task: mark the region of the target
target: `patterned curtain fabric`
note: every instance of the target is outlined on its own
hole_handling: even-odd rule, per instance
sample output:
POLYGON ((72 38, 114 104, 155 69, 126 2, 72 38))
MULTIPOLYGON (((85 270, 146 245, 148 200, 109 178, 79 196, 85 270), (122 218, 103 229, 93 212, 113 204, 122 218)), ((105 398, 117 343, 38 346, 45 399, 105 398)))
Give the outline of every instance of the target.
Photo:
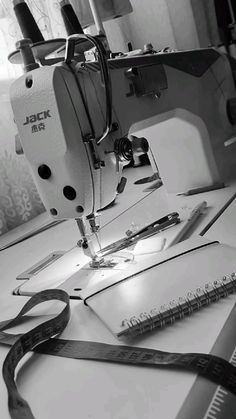
POLYGON ((34 183, 28 169, 27 165, 24 160, 16 159, 13 154, 6 150, 0 154, 0 235, 29 220, 43 212, 45 210, 41 201, 34 183))
MULTIPOLYGON (((9 63, 7 57, 15 48, 15 42, 23 37, 20 30, 14 14, 12 1, 8 0, 0 0, 0 104, 0 212, 0 235, 42 213, 45 209, 41 201, 35 185, 31 176, 29 167, 24 156, 17 156, 15 153, 15 140, 16 128, 13 121, 13 117, 9 99, 9 88, 13 80, 23 73, 20 65, 13 65, 9 63)), ((66 36, 63 22, 61 16, 58 1, 34 0, 28 0, 27 2, 42 32, 45 39, 66 36)))
POLYGON ((24 156, 16 156, 14 147, 16 128, 14 124, 9 98, 9 87, 12 81, 7 79, 0 79, 0 164, 0 235, 17 226, 31 219, 45 210, 37 191, 24 156))
MULTIPOLYGON (((14 51, 16 41, 22 38, 21 32, 14 13, 12 0, 0 0, 0 45, 1 49, 0 64, 0 81, 2 77, 13 77, 17 76, 22 72, 20 66, 10 64, 7 59, 10 52, 14 51)), ((65 37, 66 33, 60 11, 59 0, 26 0, 26 1, 45 39, 48 39, 60 37, 65 37)))

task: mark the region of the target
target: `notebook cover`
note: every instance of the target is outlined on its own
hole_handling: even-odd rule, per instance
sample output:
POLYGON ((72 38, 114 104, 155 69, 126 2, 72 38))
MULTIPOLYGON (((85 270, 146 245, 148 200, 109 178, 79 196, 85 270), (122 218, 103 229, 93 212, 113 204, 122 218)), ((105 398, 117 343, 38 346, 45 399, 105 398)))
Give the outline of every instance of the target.
POLYGON ((163 252, 158 260, 152 261, 148 267, 144 268, 142 272, 137 272, 130 275, 126 271, 126 279, 112 278, 102 282, 96 286, 81 292, 80 296, 85 302, 98 316, 117 337, 121 337, 127 329, 126 321, 133 317, 140 318, 141 313, 148 313, 155 308, 158 312, 162 306, 187 295, 187 293, 195 290, 199 287, 203 287, 208 283, 220 279, 225 275, 230 274, 236 270, 236 249, 227 245, 221 244, 217 242, 208 242, 204 239, 193 240, 187 240, 163 252))

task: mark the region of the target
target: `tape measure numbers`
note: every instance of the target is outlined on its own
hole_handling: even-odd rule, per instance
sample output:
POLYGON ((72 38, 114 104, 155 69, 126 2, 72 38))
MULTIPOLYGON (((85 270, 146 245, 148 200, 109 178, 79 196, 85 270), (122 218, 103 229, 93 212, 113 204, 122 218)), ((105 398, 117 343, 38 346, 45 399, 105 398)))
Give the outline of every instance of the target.
MULTIPOLYGON (((8 392, 8 398, 9 412, 12 419, 33 419, 34 417, 28 404, 20 395, 18 391, 14 380, 15 370, 18 363, 26 353, 32 350, 38 353, 46 354, 77 359, 86 359, 110 362, 114 362, 138 365, 151 365, 155 367, 164 367, 192 371, 223 387, 234 399, 236 395, 236 367, 229 362, 215 355, 210 354, 188 353, 185 354, 165 352, 151 349, 122 345, 112 345, 95 342, 77 341, 52 338, 62 332, 68 323, 70 314, 69 301, 69 296, 63 290, 46 290, 32 296, 24 306, 16 318, 0 323, 0 343, 5 344, 12 345, 3 365, 3 376, 8 392), (26 317, 25 314, 36 305, 49 300, 58 300, 63 301, 66 305, 64 309, 58 315, 52 319, 48 320, 25 334, 16 336, 5 332, 5 330, 17 325, 26 317)), ((193 418, 192 413, 189 417, 193 418)))
MULTIPOLYGON (((202 377, 198 376, 195 381, 176 419, 202 419, 232 419, 236 418, 236 397, 224 388, 213 383, 205 380, 202 377)), ((236 339, 235 335, 236 313, 236 304, 232 310, 212 349, 211 353, 216 354, 231 362, 234 367, 236 367, 236 339)))

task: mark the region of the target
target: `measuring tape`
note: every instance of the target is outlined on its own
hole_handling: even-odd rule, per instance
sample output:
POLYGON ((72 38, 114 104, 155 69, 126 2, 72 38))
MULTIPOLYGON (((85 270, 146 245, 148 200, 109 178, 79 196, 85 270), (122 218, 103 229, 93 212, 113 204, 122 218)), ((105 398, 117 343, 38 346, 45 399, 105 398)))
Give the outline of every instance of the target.
POLYGON ((28 404, 21 396, 16 386, 15 379, 15 370, 18 363, 24 356, 27 353, 40 343, 62 332, 68 323, 70 316, 69 296, 63 290, 46 290, 36 294, 30 298, 15 318, 5 321, 0 324, 0 332, 2 332, 2 336, 4 336, 4 330, 8 329, 17 325, 23 320, 25 314, 37 305, 43 302, 53 300, 60 300, 66 304, 65 308, 55 317, 34 328, 30 331, 22 335, 18 335, 16 340, 7 355, 3 364, 2 372, 8 393, 8 406, 10 415, 12 419, 35 419, 28 404))
MULTIPOLYGON (((229 418, 231 419, 236 418, 236 397, 231 393, 226 390, 226 389, 211 382, 208 382, 201 377, 197 377, 176 419, 202 419, 224 419, 229 418)), ((212 349, 211 353, 215 354, 228 360, 236 367, 236 342, 235 335, 236 313, 236 306, 234 306, 212 349)))
POLYGON ((12 346, 4 362, 2 371, 4 380, 8 391, 8 402, 9 412, 12 419, 34 419, 33 414, 27 402, 22 398, 17 389, 15 381, 15 368, 24 355, 32 350, 38 353, 46 354, 69 358, 104 361, 140 365, 150 365, 192 371, 209 380, 221 386, 235 398, 236 394, 236 368, 229 362, 215 355, 208 354, 190 353, 185 354, 165 352, 151 349, 122 345, 112 345, 95 342, 80 341, 59 339, 54 337, 61 333, 67 325, 70 316, 69 297, 67 293, 61 290, 46 290, 36 294, 30 298, 15 318, 0 323, 0 343, 12 346), (13 335, 5 332, 5 330, 17 325, 27 318, 25 314, 29 312, 32 308, 41 303, 50 300, 59 300, 65 303, 65 307, 58 315, 36 327, 24 334, 13 335))

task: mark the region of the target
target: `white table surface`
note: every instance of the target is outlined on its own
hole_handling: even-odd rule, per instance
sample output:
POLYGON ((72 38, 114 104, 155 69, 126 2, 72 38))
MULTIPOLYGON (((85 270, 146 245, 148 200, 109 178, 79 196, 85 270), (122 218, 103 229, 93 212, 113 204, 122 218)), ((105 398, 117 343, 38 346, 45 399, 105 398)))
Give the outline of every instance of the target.
MULTIPOLYGON (((22 396, 29 402, 36 419, 62 418, 117 419, 153 419, 157 417, 164 419, 174 419, 190 389, 196 376, 191 374, 158 369, 69 359, 34 354, 24 358, 17 376, 17 384, 22 396)), ((101 216, 102 234, 111 237, 104 239, 104 245, 113 236, 115 240, 126 231, 132 221, 142 225, 156 219, 165 214, 182 208, 185 215, 186 207, 191 208, 204 199, 208 202, 208 210, 195 227, 195 234, 199 234, 236 192, 235 185, 223 189, 189 197, 168 196, 163 188, 152 193, 149 197, 144 199, 141 214, 136 205, 132 211, 127 211, 115 221, 122 221, 122 227, 118 230, 113 228, 111 220, 134 203, 137 196, 141 199, 148 194, 142 191, 147 188, 147 184, 141 186, 135 197, 128 188, 118 199, 116 205, 101 216)), ((15 276, 53 251, 72 248, 78 239, 78 231, 73 220, 62 223, 0 253, 0 279, 1 283, 0 304, 0 319, 3 320, 15 316, 28 298, 13 296, 11 291, 18 285, 15 276)), ((171 351, 190 352, 209 352, 227 317, 235 302, 235 297, 231 296, 225 300, 213 305, 191 317, 161 331, 140 338, 135 345, 171 351)), ((61 338, 91 340, 115 344, 120 343, 88 308, 82 302, 71 301, 72 313, 70 322, 61 338)), ((0 376, 1 408, 0 419, 8 419, 7 394, 4 382, 0 376)), ((134 178, 144 177, 149 169, 143 167, 140 172, 136 169, 129 173, 131 187, 134 178)), ((0 364, 1 366, 9 348, 0 345, 0 364)), ((38 312, 45 313, 42 307, 38 312)))

